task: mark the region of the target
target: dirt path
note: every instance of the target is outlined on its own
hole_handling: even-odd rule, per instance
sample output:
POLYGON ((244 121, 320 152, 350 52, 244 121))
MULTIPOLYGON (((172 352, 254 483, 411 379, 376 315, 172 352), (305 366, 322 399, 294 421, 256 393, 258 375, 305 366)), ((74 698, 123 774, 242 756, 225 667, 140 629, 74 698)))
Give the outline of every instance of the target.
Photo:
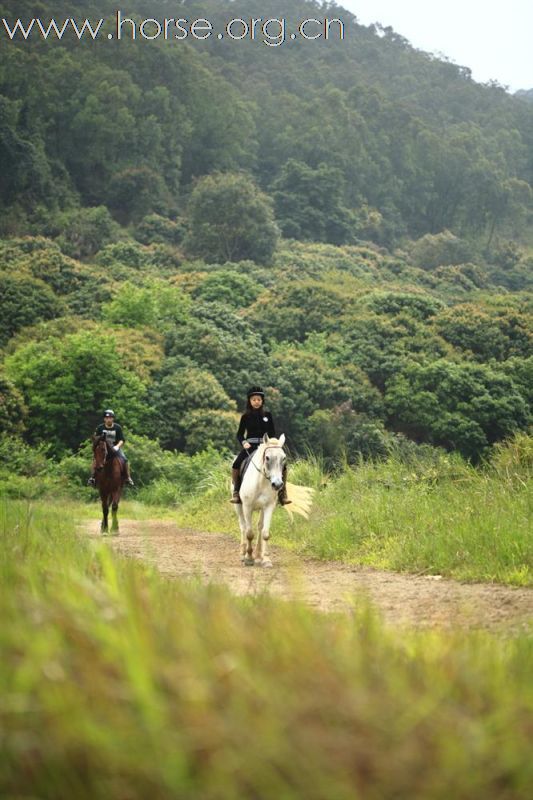
MULTIPOLYGON (((166 576, 193 577, 225 584, 234 594, 243 595, 267 592, 279 598, 301 600, 322 611, 345 611, 353 608, 361 596, 369 597, 388 623, 432 627, 488 628, 506 632, 533 631, 533 589, 517 589, 487 584, 464 584, 431 576, 417 576, 381 571, 339 563, 300 558, 282 548, 270 547, 273 569, 247 568, 240 564, 238 542, 230 536, 179 529, 174 523, 165 521, 137 521, 121 520, 121 535, 106 540, 120 553, 149 562, 166 576)), ((90 536, 99 536, 97 522, 85 527, 90 536)))

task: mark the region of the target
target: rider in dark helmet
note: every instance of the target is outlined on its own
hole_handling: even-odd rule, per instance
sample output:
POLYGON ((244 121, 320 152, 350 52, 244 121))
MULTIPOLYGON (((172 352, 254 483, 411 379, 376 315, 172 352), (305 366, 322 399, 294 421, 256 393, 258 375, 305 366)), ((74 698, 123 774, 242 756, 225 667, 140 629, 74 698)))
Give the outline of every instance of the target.
MULTIPOLYGON (((275 429, 272 414, 264 408, 265 393, 260 386, 252 386, 247 393, 247 402, 246 409, 241 418, 237 434, 237 438, 242 449, 232 465, 233 494, 230 503, 241 504, 239 493, 241 482, 240 469, 242 464, 261 443, 265 433, 270 437, 276 437, 275 429)), ((286 485, 286 467, 284 467, 283 476, 284 485, 279 492, 279 501, 283 506, 292 502, 287 498, 286 485)))
MULTIPOLYGON (((107 440, 121 461, 123 468, 125 483, 130 486, 134 487, 135 485, 130 475, 129 464, 128 460, 122 449, 125 439, 121 426, 115 422, 115 415, 112 409, 107 409, 104 413, 104 421, 96 429, 94 435, 98 437, 105 435, 107 440)), ((91 476, 88 480, 87 485, 95 486, 95 465, 93 460, 92 472, 91 476)))

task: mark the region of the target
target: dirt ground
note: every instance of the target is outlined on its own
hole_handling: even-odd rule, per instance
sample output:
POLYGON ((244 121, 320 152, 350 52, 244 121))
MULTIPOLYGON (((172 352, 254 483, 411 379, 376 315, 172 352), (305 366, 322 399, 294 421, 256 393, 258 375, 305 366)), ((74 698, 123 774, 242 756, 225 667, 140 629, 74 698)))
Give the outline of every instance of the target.
MULTIPOLYGON (((282 548, 269 547, 273 565, 271 569, 242 566, 238 541, 227 535, 180 529, 170 521, 140 521, 120 520, 120 534, 106 539, 115 550, 124 555, 146 561, 168 577, 192 577, 224 584, 236 595, 253 595, 265 592, 282 599, 303 601, 316 609, 326 612, 342 612, 351 610, 365 599, 369 599, 379 610, 383 619, 393 625, 410 625, 423 628, 439 627, 484 628, 506 633, 533 632, 533 589, 513 588, 488 584, 464 584, 434 576, 400 574, 335 562, 328 562, 298 557, 282 548)), ((85 527, 90 536, 99 537, 99 526, 96 522, 85 527)))

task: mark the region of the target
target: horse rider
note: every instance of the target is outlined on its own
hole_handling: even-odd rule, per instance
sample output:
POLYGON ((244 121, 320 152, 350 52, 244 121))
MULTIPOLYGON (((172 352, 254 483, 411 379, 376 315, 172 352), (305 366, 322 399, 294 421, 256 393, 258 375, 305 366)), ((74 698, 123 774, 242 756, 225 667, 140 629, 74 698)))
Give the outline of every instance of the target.
MULTIPOLYGON (((253 386, 248 390, 246 409, 241 418, 237 434, 237 438, 242 449, 232 464, 232 473, 233 493, 230 503, 241 504, 239 492, 241 484, 240 468, 243 463, 258 447, 262 443, 265 432, 270 437, 276 437, 274 424, 271 412, 264 408, 265 393, 260 386, 253 386)), ((280 504, 286 505, 292 502, 287 498, 286 484, 286 466, 282 475, 284 483, 278 494, 280 504)))
MULTIPOLYGON (((96 428, 94 436, 99 437, 105 435, 106 440, 116 454, 121 463, 125 484, 134 487, 135 485, 130 475, 129 464, 128 460, 122 448, 124 444, 125 440, 122 428, 115 420, 115 415, 113 409, 107 409, 104 413, 104 421, 96 428)), ((95 464, 93 459, 92 473, 88 480, 87 485, 95 487, 95 464)))

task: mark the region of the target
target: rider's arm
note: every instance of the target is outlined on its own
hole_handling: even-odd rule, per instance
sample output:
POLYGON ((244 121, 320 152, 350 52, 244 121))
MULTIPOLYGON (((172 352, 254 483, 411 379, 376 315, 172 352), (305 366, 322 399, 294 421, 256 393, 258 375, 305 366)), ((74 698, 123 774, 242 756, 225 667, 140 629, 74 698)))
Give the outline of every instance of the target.
POLYGON ((124 445, 125 439, 122 429, 120 425, 116 424, 115 430, 116 434, 116 438, 115 449, 119 449, 120 448, 124 445))
POLYGON ((237 433, 237 438, 242 448, 245 436, 246 424, 246 415, 242 415, 237 433))

